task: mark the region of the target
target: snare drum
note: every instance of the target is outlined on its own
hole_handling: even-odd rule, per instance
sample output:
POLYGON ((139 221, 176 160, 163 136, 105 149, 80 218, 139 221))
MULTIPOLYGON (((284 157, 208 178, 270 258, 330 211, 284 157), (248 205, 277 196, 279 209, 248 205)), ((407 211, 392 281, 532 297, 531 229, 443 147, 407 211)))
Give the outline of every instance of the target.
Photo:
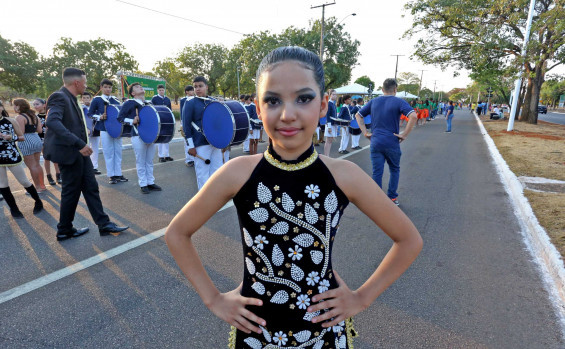
POLYGON ((93 125, 94 127, 93 121, 94 121, 91 117, 87 116, 88 114, 89 109, 87 106, 83 106, 82 108, 84 116, 85 122, 89 135, 90 136, 93 130, 93 125))
POLYGON ((112 138, 127 137, 132 137, 133 129, 132 125, 125 125, 117 120, 118 114, 122 107, 121 105, 107 105, 106 112, 107 118, 104 122, 105 127, 107 132, 112 138))
POLYGON ((342 127, 346 127, 350 125, 351 120, 342 119, 338 118, 330 118, 331 120, 332 125, 337 125, 342 127))
POLYGON ((249 129, 250 123, 248 114, 245 108, 237 101, 225 101, 227 102, 212 101, 204 110, 202 120, 202 132, 209 143, 216 148, 222 149, 232 145, 237 145, 243 143, 249 133, 249 129))
POLYGON ((142 107, 139 113, 139 118, 140 120, 137 129, 139 136, 143 142, 148 144, 157 143, 168 143, 174 138, 176 122, 174 115, 168 107, 164 106, 157 106, 147 105, 142 107))

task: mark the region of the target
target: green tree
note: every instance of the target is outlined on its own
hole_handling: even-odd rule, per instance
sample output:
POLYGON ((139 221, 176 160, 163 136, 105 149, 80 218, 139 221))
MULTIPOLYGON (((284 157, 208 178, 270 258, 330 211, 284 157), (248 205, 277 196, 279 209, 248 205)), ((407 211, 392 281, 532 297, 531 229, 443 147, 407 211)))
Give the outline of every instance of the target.
POLYGON ((524 97, 524 105, 522 109, 522 119, 530 123, 537 123, 537 105, 546 73, 565 61, 565 26, 563 20, 565 13, 563 1, 537 0, 530 38, 525 55, 521 52, 529 5, 527 0, 412 0, 405 5, 414 17, 413 27, 405 33, 404 37, 419 36, 414 55, 425 63, 438 65, 443 68, 455 65, 458 69, 467 69, 474 73, 474 79, 491 80, 503 77, 512 78, 512 71, 522 71, 527 81, 524 97), (503 75, 493 76, 496 71, 503 75))
POLYGON ((87 84, 89 89, 94 92, 98 92, 100 81, 104 78, 112 78, 119 70, 133 71, 137 70, 138 64, 132 56, 126 52, 126 48, 121 44, 108 40, 100 38, 87 41, 79 41, 75 42, 70 38, 61 38, 58 43, 54 46, 52 56, 43 60, 43 75, 44 89, 51 92, 61 86, 62 82, 62 72, 65 67, 76 67, 85 70, 87 74, 87 84))
POLYGON ((184 88, 187 82, 187 77, 181 71, 175 59, 171 58, 166 58, 166 59, 156 62, 153 71, 155 75, 166 80, 167 93, 170 98, 174 99, 176 104, 178 100, 181 96, 184 96, 184 88))
POLYGON ((31 46, 23 42, 18 42, 12 43, 0 36, 0 83, 18 92, 25 93, 30 93, 36 90, 39 81, 40 59, 38 52, 31 46))
POLYGON ((187 76, 194 77, 200 75, 205 77, 208 81, 208 92, 212 95, 218 91, 220 81, 225 72, 224 64, 227 54, 227 50, 223 45, 213 44, 202 44, 198 43, 191 46, 188 46, 183 49, 177 58, 177 62, 182 72, 187 76))
POLYGON ((374 90, 375 86, 375 83, 367 76, 365 75, 356 79, 355 82, 356 83, 366 87, 370 86, 368 85, 371 84, 372 84, 374 90))
POLYGON ((545 104, 555 107, 558 103, 561 95, 565 94, 565 81, 562 76, 555 75, 548 78, 544 83, 541 90, 541 98, 545 104))
POLYGON ((410 93, 414 95, 418 95, 418 91, 420 87, 420 80, 419 76, 415 73, 407 72, 400 72, 397 79, 398 85, 398 91, 404 91, 410 93))

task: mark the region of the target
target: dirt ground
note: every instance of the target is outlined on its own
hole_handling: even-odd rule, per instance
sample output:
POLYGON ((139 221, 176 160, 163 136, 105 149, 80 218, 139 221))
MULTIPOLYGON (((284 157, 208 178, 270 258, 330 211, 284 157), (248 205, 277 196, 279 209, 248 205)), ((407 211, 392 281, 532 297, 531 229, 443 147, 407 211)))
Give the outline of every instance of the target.
MULTIPOLYGON (((540 121, 537 126, 519 122, 514 123, 514 131, 506 132, 508 120, 490 120, 486 117, 481 117, 483 123, 509 167, 517 176, 540 177, 565 181, 565 125, 558 125, 540 121)), ((553 193, 524 190, 525 195, 529 201, 540 223, 545 229, 556 247, 565 259, 565 193, 553 193)), ((543 186, 536 189, 544 190, 543 186)))

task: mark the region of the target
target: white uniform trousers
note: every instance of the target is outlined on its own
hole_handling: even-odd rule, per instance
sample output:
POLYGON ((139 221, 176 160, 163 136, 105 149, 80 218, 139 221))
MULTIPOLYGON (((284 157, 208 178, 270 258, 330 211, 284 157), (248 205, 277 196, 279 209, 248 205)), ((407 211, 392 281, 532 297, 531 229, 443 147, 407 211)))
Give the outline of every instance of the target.
POLYGON ((122 138, 114 138, 109 135, 106 131, 102 131, 100 136, 102 144, 103 149, 103 153, 106 165, 107 173, 107 177, 121 176, 122 174, 121 163, 122 165, 122 138))
POLYGON ((353 135, 351 136, 352 140, 351 142, 352 144, 352 148, 358 147, 360 142, 360 139, 361 135, 353 135))
POLYGON ((349 142, 350 135, 349 132, 348 127, 342 127, 340 128, 341 136, 341 141, 339 151, 342 151, 347 149, 349 142))
POLYGON ((184 145, 185 159, 185 163, 194 162, 194 157, 188 153, 189 148, 185 140, 184 145))
POLYGON ((223 163, 225 163, 229 161, 230 159, 230 150, 226 150, 223 154, 223 163))
POLYGON ((159 143, 158 146, 158 154, 160 158, 169 157, 169 143, 159 143))
POLYGON ((91 148, 93 149, 93 153, 90 156, 93 166, 94 169, 98 169, 99 146, 100 142, 100 137, 89 137, 90 143, 91 148))
POLYGON ((195 156, 195 171, 197 179, 198 189, 200 190, 213 173, 221 167, 223 163, 222 156, 222 151, 210 145, 204 145, 196 147, 197 154, 204 159, 209 159, 211 164, 205 164, 205 161, 195 156))
POLYGON ((243 151, 248 152, 249 152, 250 139, 250 135, 248 134, 244 142, 243 143, 243 151))
POLYGON ((140 136, 132 137, 132 146, 135 153, 137 174, 140 187, 144 187, 155 183, 155 179, 153 173, 153 161, 155 153, 155 144, 147 144, 141 140, 140 136))

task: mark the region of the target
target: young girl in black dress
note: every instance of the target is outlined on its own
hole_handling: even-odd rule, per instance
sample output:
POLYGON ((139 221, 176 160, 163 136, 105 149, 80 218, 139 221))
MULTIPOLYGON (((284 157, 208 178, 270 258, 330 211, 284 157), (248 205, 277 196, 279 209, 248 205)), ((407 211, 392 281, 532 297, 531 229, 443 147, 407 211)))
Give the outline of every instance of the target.
POLYGON ((193 285, 205 304, 215 315, 232 325, 230 348, 351 348, 354 335, 350 318, 366 308, 411 265, 422 247, 422 241, 414 225, 387 197, 363 170, 351 162, 318 155, 312 144, 312 135, 328 107, 328 96, 324 94, 324 78, 322 64, 317 55, 299 47, 281 47, 271 52, 264 58, 257 71, 257 112, 271 141, 266 153, 232 159, 221 167, 177 215, 168 227, 165 238, 171 252, 182 271, 193 285), (380 227, 393 241, 392 247, 370 278, 358 290, 350 290, 331 265, 332 244, 341 218, 349 201, 354 204, 380 227), (244 251, 244 278, 238 288, 226 293, 220 293, 207 274, 191 240, 192 235, 232 198, 238 214, 244 251))

